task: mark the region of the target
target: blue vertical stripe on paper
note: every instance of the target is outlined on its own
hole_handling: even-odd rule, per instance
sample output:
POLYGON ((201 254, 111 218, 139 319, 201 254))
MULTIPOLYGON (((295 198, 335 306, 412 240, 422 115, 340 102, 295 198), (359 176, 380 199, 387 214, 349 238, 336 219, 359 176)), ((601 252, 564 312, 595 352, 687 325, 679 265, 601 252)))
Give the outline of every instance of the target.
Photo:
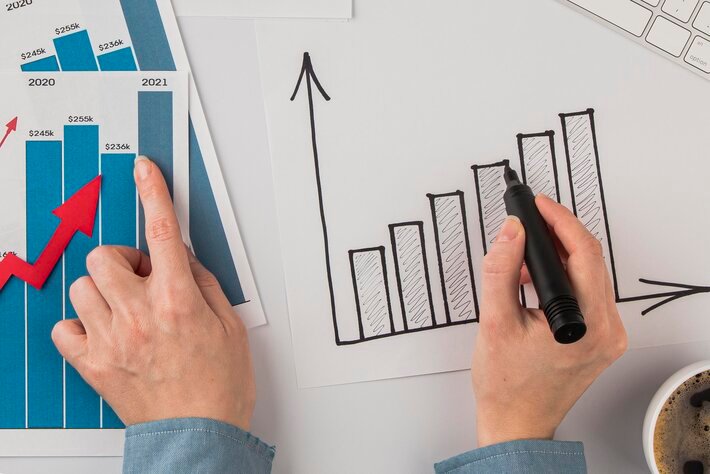
POLYGON ((54 44, 62 71, 98 71, 98 67, 88 33, 85 29, 71 34, 54 39, 54 44))
MULTIPOLYGON (((190 171, 189 185, 190 191, 190 237, 197 257, 216 275, 232 304, 244 303, 245 299, 234 262, 231 258, 231 252, 209 179, 206 171, 202 152, 191 124, 189 161, 190 171)), ((174 71, 176 67, 156 0, 121 0, 122 6, 140 69, 146 71, 174 71)))
POLYGON ((0 348, 0 408, 0 429, 14 429, 25 428, 25 283, 13 277, 0 292, 0 332, 3 338, 0 348))
MULTIPOLYGON (((60 262, 50 275, 42 290, 27 287, 27 370, 28 428, 61 428, 63 424, 63 394, 62 359, 52 343, 51 332, 55 324, 62 319, 62 267, 60 262)), ((62 143, 58 141, 28 141, 26 145, 26 184, 27 250, 28 261, 35 262, 45 247, 60 222, 51 212, 62 204, 62 143)))
POLYGON ((189 125, 190 135, 190 172, 191 188, 199 189, 199 192, 190 192, 190 218, 191 240, 195 253, 199 258, 204 266, 216 276, 229 300, 232 305, 240 304, 245 302, 244 293, 233 260, 231 252, 222 224, 218 208, 204 163, 199 143, 191 121, 189 125))
MULTIPOLYGON (((101 198, 102 218, 102 245, 114 245, 136 247, 137 194, 133 178, 133 171, 136 154, 117 154, 101 154, 102 188, 101 198)), ((102 427, 108 429, 125 427, 121 421, 109 405, 103 400, 103 412, 102 427)))
MULTIPOLYGON (((95 125, 65 125, 64 130, 64 196, 66 200, 99 174, 99 127, 95 125)), ((100 428, 100 398, 83 379, 76 370, 67 363, 66 368, 66 428, 100 428)), ((82 276, 87 275, 86 258, 92 249, 99 245, 98 214, 91 239, 82 233, 76 233, 65 251, 65 296, 66 319, 78 318, 69 298, 69 289, 72 283, 82 276)))
POLYGON ((56 57, 55 55, 40 59, 21 65, 21 70, 24 72, 56 72, 60 71, 59 64, 56 57))
POLYGON ((99 64, 101 71, 137 71, 137 67, 131 46, 124 48, 109 52, 98 56, 99 64))
MULTIPOLYGON (((161 170, 172 196, 173 188, 174 133, 173 128, 173 93, 169 91, 140 91, 138 94, 139 154, 149 157, 161 170)), ((141 208, 140 213, 140 238, 139 247, 144 251, 148 251, 145 239, 145 225, 143 212, 141 208)))
POLYGON ((140 69, 144 71, 175 71, 176 67, 158 5, 156 0, 121 0, 121 5, 140 69))

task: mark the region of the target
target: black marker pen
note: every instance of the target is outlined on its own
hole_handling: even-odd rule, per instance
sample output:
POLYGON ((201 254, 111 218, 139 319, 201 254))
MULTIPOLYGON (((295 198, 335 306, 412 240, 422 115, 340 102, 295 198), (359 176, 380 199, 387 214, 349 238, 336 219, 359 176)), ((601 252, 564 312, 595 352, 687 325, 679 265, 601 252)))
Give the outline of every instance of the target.
POLYGON ((537 208, 532 190, 526 185, 520 182, 516 172, 506 164, 504 176, 507 187, 504 197, 507 213, 519 218, 526 232, 525 253, 525 262, 540 302, 540 306, 546 317, 556 341, 562 344, 568 344, 576 342, 584 336, 587 328, 577 301, 574 295, 568 278, 547 226, 537 208))

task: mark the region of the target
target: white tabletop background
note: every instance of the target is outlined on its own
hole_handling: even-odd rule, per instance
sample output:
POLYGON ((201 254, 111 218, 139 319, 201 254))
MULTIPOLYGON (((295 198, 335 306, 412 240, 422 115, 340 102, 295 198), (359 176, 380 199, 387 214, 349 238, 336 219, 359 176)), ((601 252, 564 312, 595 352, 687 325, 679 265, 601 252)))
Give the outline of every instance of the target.
MULTIPOLYGON (((188 50, 207 52, 190 56, 236 211, 270 325, 252 331, 251 340, 257 377, 258 401, 252 432, 277 447, 275 473, 409 473, 432 472, 432 463, 475 447, 475 408, 468 371, 305 390, 297 389, 282 271, 269 160, 251 160, 268 152, 263 149, 253 149, 253 143, 239 140, 240 121, 247 121, 261 109, 261 98, 229 86, 230 77, 258 64, 229 64, 223 60, 222 50, 210 47, 224 40, 237 47, 250 47, 233 29, 235 20, 216 18, 183 18, 181 24, 188 50)), ((591 473, 648 473, 641 446, 641 429, 646 407, 657 387, 676 370, 692 362, 710 358, 710 347, 706 342, 632 350, 602 376, 580 400, 558 431, 558 440, 583 440, 591 473)), ((55 474, 120 473, 121 458, 0 458, 0 473, 10 474, 51 472, 55 474)))

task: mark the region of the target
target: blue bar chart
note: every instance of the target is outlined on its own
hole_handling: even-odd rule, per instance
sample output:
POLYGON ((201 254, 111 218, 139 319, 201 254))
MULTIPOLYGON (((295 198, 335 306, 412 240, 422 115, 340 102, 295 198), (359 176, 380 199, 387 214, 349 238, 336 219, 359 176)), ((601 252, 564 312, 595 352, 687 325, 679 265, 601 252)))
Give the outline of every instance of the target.
MULTIPOLYGON (((72 0, 54 0, 9 14, 0 14, 0 26, 15 38, 7 50, 0 50, 0 69, 28 72, 103 71, 121 72, 136 71, 186 71, 190 70, 169 0, 110 0, 79 2, 72 0), (32 28, 17 27, 18 23, 31 24, 32 28)), ((184 173, 190 185, 183 193, 179 191, 173 197, 186 210, 182 216, 190 225, 184 225, 185 237, 200 260, 217 277, 232 306, 239 306, 240 314, 249 328, 265 323, 263 309, 219 164, 217 155, 196 88, 192 83, 190 90, 192 112, 188 120, 189 152, 187 168, 174 171, 176 177, 184 173), (203 228, 210 228, 212 232, 203 232, 203 228)))
POLYGON ((117 71, 137 71, 137 65, 132 46, 126 46, 122 40, 116 40, 98 47, 100 51, 105 50, 107 51, 96 55, 88 29, 81 29, 52 39, 55 54, 50 55, 48 50, 44 49, 42 56, 38 59, 33 59, 21 64, 21 71, 26 72, 57 72, 61 71, 72 72, 117 71))
MULTIPOLYGON (((187 166, 187 78, 183 75, 169 75, 164 90, 156 91, 141 87, 143 74, 137 73, 100 81, 97 75, 79 74, 69 83, 56 76, 45 75, 36 78, 54 86, 41 89, 29 86, 25 75, 19 73, 12 92, 5 92, 3 97, 27 125, 18 139, 7 143, 12 156, 24 157, 9 164, 8 176, 0 177, 1 191, 23 196, 17 221, 26 223, 18 236, 0 239, 2 256, 12 253, 33 262, 44 249, 60 221, 52 212, 97 175, 102 175, 102 190, 92 238, 82 234, 75 235, 43 287, 38 290, 14 278, 0 292, 0 310, 2 314, 0 343, 0 429, 105 429, 122 428, 123 424, 111 408, 58 353, 51 339, 51 332, 57 321, 78 318, 69 296, 69 288, 74 281, 87 274, 86 257, 98 245, 138 246, 139 205, 133 178, 134 160, 143 147, 160 146, 167 150, 160 164, 167 169, 187 166), (72 108, 57 109, 66 106, 66 94, 73 94, 72 108), (86 115, 74 114, 79 109, 86 115)), ((186 181, 170 185, 177 189, 187 187, 186 181)))

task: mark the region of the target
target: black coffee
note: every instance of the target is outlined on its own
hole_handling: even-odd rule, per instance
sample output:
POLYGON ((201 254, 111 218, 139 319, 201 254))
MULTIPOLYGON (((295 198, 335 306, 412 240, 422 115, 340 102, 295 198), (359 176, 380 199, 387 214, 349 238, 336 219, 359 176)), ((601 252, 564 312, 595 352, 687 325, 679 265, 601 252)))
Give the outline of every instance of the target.
POLYGON ((654 436, 654 450, 656 462, 660 473, 667 474, 681 473, 686 474, 696 474, 710 473, 710 370, 699 374, 685 381, 666 401, 657 421, 654 436))

